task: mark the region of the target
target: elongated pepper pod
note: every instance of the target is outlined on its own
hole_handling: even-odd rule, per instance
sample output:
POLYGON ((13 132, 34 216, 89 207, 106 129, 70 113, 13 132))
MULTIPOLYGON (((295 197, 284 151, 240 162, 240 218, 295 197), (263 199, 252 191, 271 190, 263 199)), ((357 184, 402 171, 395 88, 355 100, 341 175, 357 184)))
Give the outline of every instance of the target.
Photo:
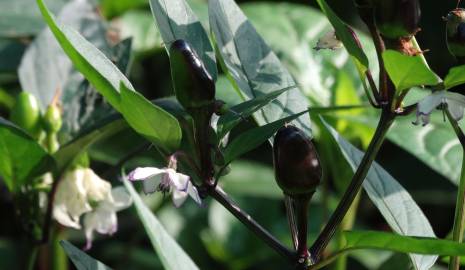
POLYGON ((274 140, 273 155, 276 181, 285 194, 292 195, 313 194, 317 187, 320 183, 322 175, 322 171, 319 158, 311 139, 302 131, 293 125, 288 125, 278 130, 274 140))
POLYGON ((447 45, 450 53, 456 57, 461 64, 465 64, 465 9, 457 8, 448 13, 447 17, 445 18, 447 22, 446 27, 447 41, 447 45))
POLYGON ((297 252, 297 256, 298 269, 306 269, 311 259, 307 249, 307 241, 308 207, 310 200, 321 180, 322 176, 322 171, 319 158, 311 139, 301 130, 291 125, 288 125, 278 130, 274 140, 273 153, 273 157, 275 172, 275 177, 279 187, 284 191, 285 199, 286 211, 294 245, 297 252))
POLYGON ((419 30, 419 25, 421 13, 419 0, 375 0, 375 16, 376 24, 381 34, 385 37, 392 39, 406 38, 415 35, 419 30))
POLYGON ((197 151, 198 152, 202 174, 202 178, 207 182, 211 182, 214 173, 214 169, 211 158, 211 145, 210 141, 211 133, 211 127, 210 122, 215 109, 215 83, 213 79, 197 54, 185 40, 177 40, 172 43, 169 51, 170 57, 171 73, 176 97, 179 102, 193 118, 194 122, 194 133, 197 151))
POLYGON ((170 55, 171 73, 176 96, 181 105, 188 111, 194 108, 213 105, 215 98, 215 84, 213 79, 196 53, 186 41, 182 40, 176 40, 171 45, 170 50, 170 55))

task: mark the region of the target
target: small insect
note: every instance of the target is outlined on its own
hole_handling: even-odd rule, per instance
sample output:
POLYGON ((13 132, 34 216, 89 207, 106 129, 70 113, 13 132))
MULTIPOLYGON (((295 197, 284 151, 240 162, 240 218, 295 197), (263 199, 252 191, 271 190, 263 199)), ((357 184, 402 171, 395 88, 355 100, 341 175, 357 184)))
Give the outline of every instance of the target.
POLYGON ((321 37, 314 48, 316 50, 327 49, 334 50, 342 48, 343 45, 341 41, 337 38, 335 30, 331 30, 321 37))

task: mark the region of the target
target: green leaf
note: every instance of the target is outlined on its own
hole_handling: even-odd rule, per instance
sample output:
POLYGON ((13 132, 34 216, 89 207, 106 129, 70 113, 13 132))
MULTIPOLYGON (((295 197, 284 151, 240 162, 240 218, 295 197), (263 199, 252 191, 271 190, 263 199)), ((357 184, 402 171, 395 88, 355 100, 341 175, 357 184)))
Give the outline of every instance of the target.
POLYGON ((462 66, 457 66, 450 69, 444 80, 444 85, 446 90, 451 88, 465 83, 465 65, 460 65, 462 66))
POLYGON ((349 30, 349 26, 342 21, 334 12, 328 5, 325 0, 316 0, 322 10, 326 15, 328 19, 334 28, 336 32, 338 38, 344 45, 349 54, 353 57, 363 66, 362 73, 364 73, 368 68, 369 64, 368 59, 364 52, 358 45, 353 35, 349 30))
POLYGON ((60 244, 63 248, 70 259, 73 263, 77 270, 110 270, 112 269, 101 262, 93 258, 84 252, 74 246, 66 240, 60 240, 60 244))
POLYGON ((143 96, 140 93, 127 89, 125 85, 121 84, 121 111, 124 117, 132 128, 139 133, 147 138, 158 146, 171 151, 175 151, 180 145, 182 134, 180 126, 176 118, 159 107, 153 104, 143 96))
MULTIPOLYGON (((436 237, 429 222, 421 210, 407 191, 387 172, 381 167, 378 163, 374 162, 369 170, 366 178, 363 183, 363 187, 372 201, 381 213, 387 222, 394 231, 402 235, 409 235, 431 237, 436 237)), ((355 147, 339 135, 332 127, 325 123, 326 127, 337 143, 342 153, 351 167, 355 171, 359 165, 364 153, 355 147)), ((427 257, 419 255, 410 255, 416 269, 429 269, 438 258, 434 256, 427 257)))
POLYGON ((32 138, 24 131, 12 123, 0 117, 0 173, 6 185, 10 191, 15 191, 24 184, 30 182, 35 177, 49 170, 53 162, 53 160, 47 152, 32 138))
MULTIPOLYGON (((120 30, 120 34, 122 38, 127 38, 131 37, 133 40, 133 48, 135 52, 140 53, 145 53, 162 48, 162 43, 163 43, 161 35, 157 28, 153 22, 153 18, 152 14, 148 11, 142 10, 130 10, 132 11, 125 12, 122 16, 118 18, 117 24, 120 30)), ((112 2, 119 2, 117 1, 111 1, 112 2)))
POLYGON ((162 263, 165 269, 170 270, 195 270, 199 269, 192 260, 171 236, 166 231, 156 217, 143 202, 132 185, 128 180, 123 180, 124 184, 134 200, 134 204, 140 219, 148 235, 150 240, 162 263))
POLYGON ((274 171, 272 167, 257 162, 238 160, 230 164, 231 169, 230 173, 222 177, 221 178, 221 185, 227 193, 229 193, 241 196, 249 196, 255 198, 279 199, 280 201, 283 197, 283 193, 281 189, 269 179, 274 179, 274 171))
POLYGON ((146 6, 148 6, 148 4, 146 0, 120 0, 116 1, 112 0, 100 0, 100 5, 102 12, 107 18, 117 16, 124 13, 127 11, 129 12, 133 11, 130 9, 142 8, 146 6))
MULTIPOLYGON (((333 28, 323 13, 318 9, 312 8, 307 5, 286 3, 253 2, 240 5, 242 9, 259 33, 289 71, 305 95, 310 99, 310 103, 315 106, 332 106, 332 95, 338 83, 338 75, 342 73, 351 78, 356 89, 362 92, 362 84, 360 80, 352 80, 360 75, 346 50, 321 50, 317 51, 313 49, 320 38, 333 28), (287 38, 283 43, 283 36, 287 38)), ((377 62, 376 53, 371 38, 361 32, 359 37, 369 58, 370 62, 377 62)), ((377 74, 378 65, 374 65, 372 69, 373 75, 377 74)))
MULTIPOLYGON (((431 114, 429 124, 425 126, 416 126, 411 123, 415 120, 415 116, 397 118, 390 131, 387 136, 390 140, 404 149, 429 166, 433 170, 449 179, 453 183, 458 185, 458 179, 460 175, 462 158, 462 148, 453 130, 448 122, 444 122, 442 114, 438 111, 431 114)), ((465 128, 464 123, 461 123, 462 128, 465 128)))
MULTIPOLYGON (((239 92, 243 100, 249 100, 268 93, 277 89, 281 89, 295 85, 293 78, 280 62, 278 58, 271 50, 233 0, 213 0, 209 2, 210 26, 214 35, 219 54, 222 58, 223 69, 228 75, 239 92)), ((292 89, 258 111, 253 116, 259 125, 265 125, 281 118, 301 112, 308 108, 308 101, 298 89, 292 89)), ((304 116, 299 118, 296 124, 308 134, 311 134, 309 117, 304 116)))
POLYGON ((59 175, 70 166, 75 159, 75 158, 79 157, 81 153, 85 152, 91 145, 99 140, 103 139, 112 135, 122 130, 127 127, 127 123, 123 120, 118 118, 114 119, 116 117, 109 117, 109 119, 102 120, 101 123, 98 123, 87 131, 83 131, 82 134, 78 135, 74 140, 64 145, 53 155, 56 161, 57 165, 57 171, 59 175))
POLYGON ((309 111, 303 111, 303 112, 283 118, 262 126, 257 127, 242 133, 230 143, 227 146, 224 150, 224 154, 225 164, 227 164, 239 157, 243 154, 257 147, 268 139, 280 128, 286 123, 288 123, 296 119, 300 116, 305 114, 309 111))
MULTIPOLYGON (((73 67, 72 62, 64 52, 48 28, 44 28, 28 47, 21 61, 18 73, 22 89, 33 94, 38 100, 43 112, 55 96, 56 89, 60 89, 62 93, 60 99, 68 98, 75 95, 84 79, 73 67)), ((58 15, 58 20, 81 33, 84 37, 94 44, 100 50, 108 54, 110 51, 110 46, 107 41, 106 36, 106 29, 103 22, 94 5, 86 1, 71 1, 65 5, 58 15)), ((68 103, 62 103, 67 107, 68 103)))
POLYGON ((217 128, 218 138, 222 138, 231 130, 245 118, 249 117, 252 114, 275 99, 283 93, 295 87, 290 87, 278 90, 269 93, 241 103, 230 108, 230 109, 226 114, 221 116, 218 120, 217 124, 217 128))
POLYGON ((345 248, 350 249, 379 249, 405 253, 426 254, 430 254, 446 256, 458 256, 465 255, 465 245, 463 244, 452 241, 425 237, 419 237, 405 236, 386 232, 364 231, 345 231, 343 234, 347 242, 345 248))
POLYGON ((386 50, 382 55, 386 69, 397 90, 400 91, 409 89, 415 86, 420 86, 424 85, 431 86, 441 83, 441 79, 431 70, 421 56, 408 56, 393 50, 386 50))
POLYGON ((168 52, 171 43, 178 39, 182 39, 186 41, 190 44, 202 61, 212 77, 216 82, 217 74, 216 61, 214 52, 207 34, 197 17, 187 3, 183 0, 150 0, 150 4, 153 16, 155 17, 157 24, 167 50, 168 52))
POLYGON ((37 0, 40 9, 45 20, 63 49, 72 61, 77 70, 79 70, 108 101, 116 110, 120 111, 119 96, 118 90, 121 82, 129 89, 134 90, 130 82, 116 66, 101 52, 74 30, 64 25, 58 24, 43 2, 43 0, 37 0))
MULTIPOLYGON (((26 37, 28 38, 37 34, 43 29, 44 25, 40 12, 36 6, 32 4, 30 0, 19 0, 11 1, 1 1, 0 16, 0 37, 9 38, 22 38, 26 37)), ((67 1, 63 0, 49 0, 51 10, 55 12, 60 10, 65 5, 67 1)))

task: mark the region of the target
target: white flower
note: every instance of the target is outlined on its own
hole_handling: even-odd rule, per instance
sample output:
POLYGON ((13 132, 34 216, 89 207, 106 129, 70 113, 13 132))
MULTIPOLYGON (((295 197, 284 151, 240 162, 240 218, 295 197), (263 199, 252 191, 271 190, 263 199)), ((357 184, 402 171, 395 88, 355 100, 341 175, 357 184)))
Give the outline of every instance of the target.
POLYGON ((87 242, 84 249, 87 250, 92 247, 93 233, 94 230, 101 234, 106 234, 111 235, 117 231, 117 219, 116 212, 124 209, 130 206, 132 202, 132 200, 130 196, 127 192, 124 187, 117 187, 112 189, 110 194, 102 201, 98 205, 93 211, 85 214, 83 223, 87 242))
POLYGON ((65 174, 58 185, 54 200, 53 213, 54 218, 61 224, 65 226, 77 229, 81 229, 80 219, 81 215, 85 214, 83 223, 87 240, 86 248, 90 248, 94 229, 101 234, 112 234, 116 231, 117 225, 116 211, 126 208, 132 203, 130 196, 122 187, 112 188, 110 183, 102 179, 89 168, 79 168, 65 174))
POLYGON ((197 190, 191 182, 189 176, 177 172, 171 168, 165 168, 161 169, 153 167, 140 167, 131 172, 128 177, 130 181, 140 180, 144 180, 143 185, 143 191, 147 194, 152 193, 156 191, 160 191, 164 193, 172 191, 173 204, 179 208, 186 199, 188 195, 197 203, 201 206, 202 202, 197 190))
POLYGON ((430 115, 433 110, 440 106, 445 106, 453 118, 457 121, 461 120, 463 117, 465 106, 465 96, 457 93, 445 91, 435 91, 430 95, 426 97, 418 103, 417 108, 417 119, 413 124, 417 125, 422 121, 424 125, 428 124, 430 115))
POLYGON ((343 45, 341 41, 337 38, 335 30, 332 30, 328 32, 318 40, 317 45, 313 48, 316 50, 325 49, 329 49, 334 50, 342 48, 343 45))

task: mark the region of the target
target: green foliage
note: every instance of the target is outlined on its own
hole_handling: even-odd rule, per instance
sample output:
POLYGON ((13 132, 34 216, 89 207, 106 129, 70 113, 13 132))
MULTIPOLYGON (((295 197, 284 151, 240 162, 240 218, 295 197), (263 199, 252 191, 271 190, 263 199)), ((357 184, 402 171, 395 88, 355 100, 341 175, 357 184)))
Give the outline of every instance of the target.
POLYGON ((444 80, 444 83, 445 89, 449 89, 453 87, 461 85, 465 83, 465 65, 460 65, 462 66, 457 66, 450 69, 444 80))
POLYGON ((157 253, 165 269, 170 270, 194 270, 199 269, 191 259, 167 232, 150 210, 143 202, 132 185, 128 180, 123 180, 124 184, 134 200, 134 204, 140 219, 143 224, 154 249, 157 253))
POLYGON ((10 191, 16 191, 23 185, 31 182, 34 178, 47 171, 50 170, 53 160, 43 148, 31 137, 24 131, 10 122, 0 117, 0 173, 6 185, 10 191))
POLYGON ((442 82, 442 81, 427 65, 422 56, 408 56, 393 50, 388 50, 382 53, 386 69, 398 92, 409 89, 416 86, 434 86, 442 82))
MULTIPOLYGON (((436 237, 429 222, 421 210, 407 191, 387 172, 378 164, 375 162, 371 167, 363 184, 363 187, 376 207, 377 207, 392 229, 396 232, 403 235, 412 235, 430 237, 436 237)), ((364 153, 353 146, 343 138, 329 125, 325 124, 332 136, 338 144, 343 155, 354 171, 356 170, 359 165, 364 153)), ((437 258, 436 256, 427 257, 418 255, 410 255, 416 269, 428 269, 433 265, 437 258)))
POLYGON ((321 9, 325 14, 335 30, 338 38, 344 45, 349 54, 357 60, 357 66, 361 65, 361 73, 364 73, 368 68, 369 64, 368 59, 364 52, 362 48, 360 48, 358 42, 349 28, 349 26, 342 21, 334 12, 328 5, 324 0, 317 0, 318 3, 321 9))
MULTIPOLYGON (((243 100, 249 100, 276 90, 290 87, 295 85, 293 78, 255 29, 234 1, 226 0, 215 0, 209 2, 210 26, 212 30, 223 69, 227 73, 243 100)), ((298 89, 292 89, 279 97, 269 104, 253 114, 255 119, 259 125, 264 125, 293 114, 306 110, 308 106, 308 102, 298 89)), ((310 121, 308 117, 300 117, 294 123, 303 130, 308 134, 311 134, 310 121)))
POLYGON ((74 246, 70 243, 68 241, 62 240, 60 243, 63 248, 70 259, 73 263, 77 270, 110 270, 112 269, 105 265, 101 262, 91 257, 79 249, 74 246))

